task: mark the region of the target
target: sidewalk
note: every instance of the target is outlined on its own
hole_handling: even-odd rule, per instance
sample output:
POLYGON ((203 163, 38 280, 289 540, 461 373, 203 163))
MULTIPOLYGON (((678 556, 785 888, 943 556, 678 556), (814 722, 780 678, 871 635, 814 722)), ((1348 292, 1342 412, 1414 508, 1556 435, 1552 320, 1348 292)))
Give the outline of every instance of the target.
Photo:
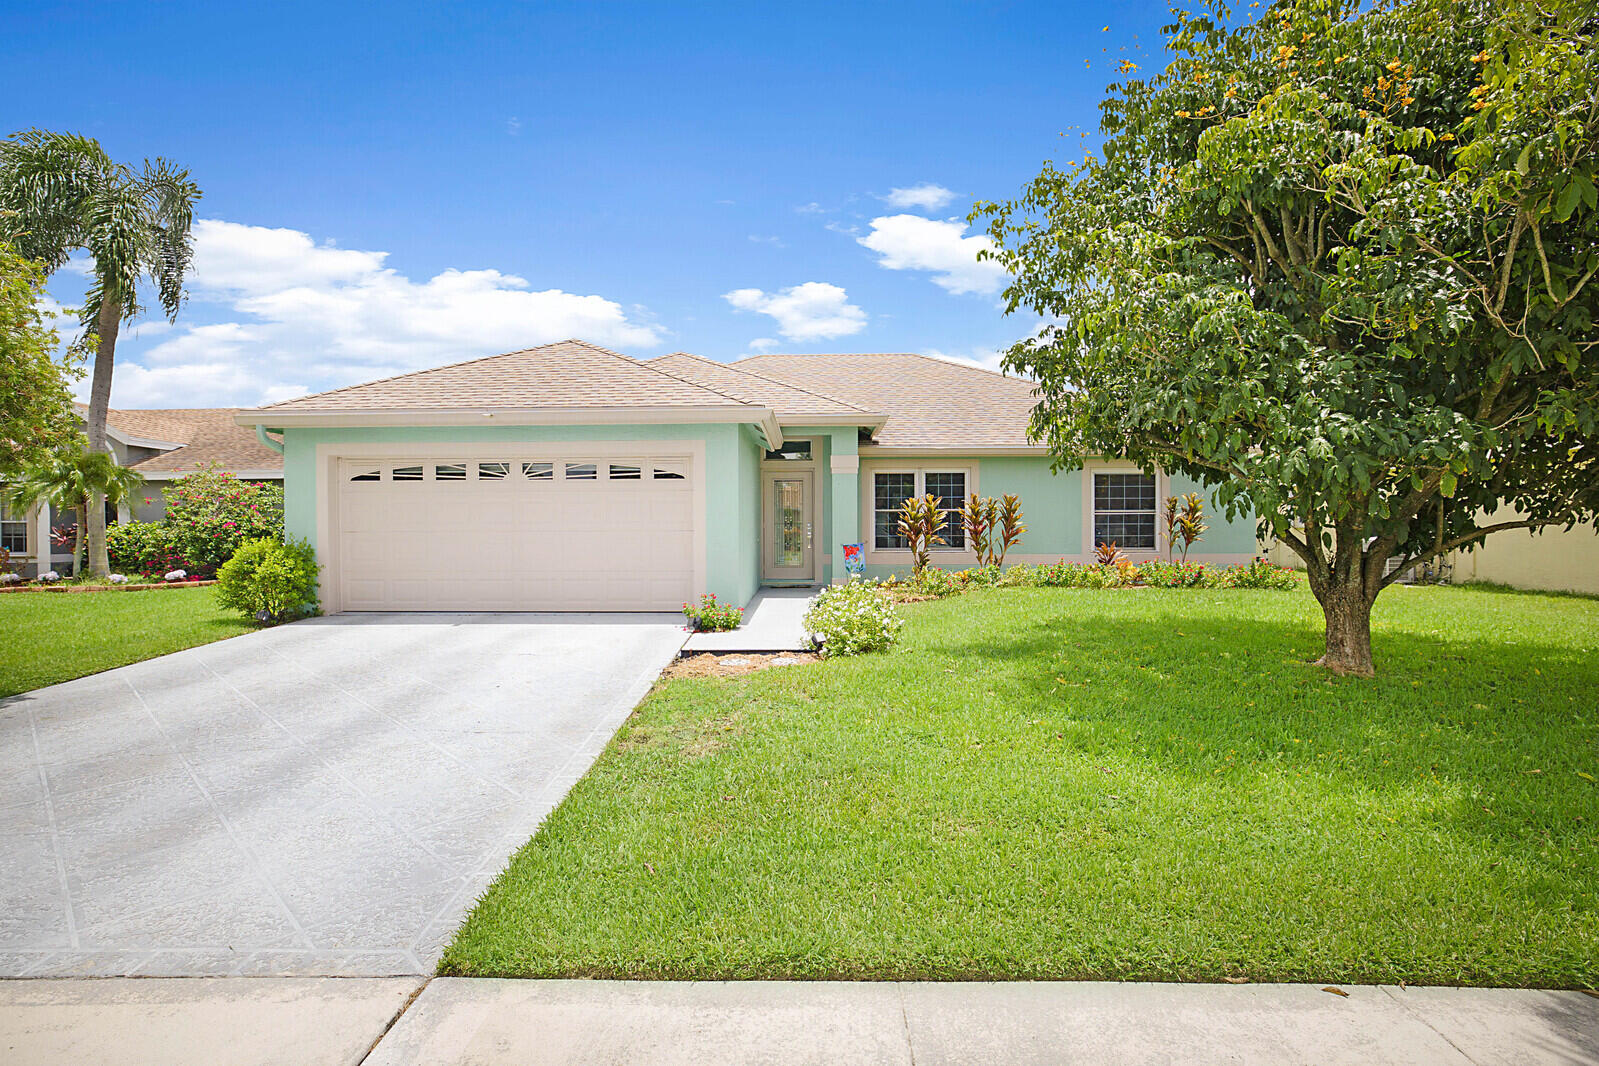
POLYGON ((682 648, 685 654, 700 652, 774 652, 811 650, 813 646, 802 620, 818 589, 806 588, 766 588, 759 591, 746 607, 742 623, 738 629, 724 632, 694 632, 682 648))
POLYGON ((98 1063, 226 1066, 271 1063, 389 1066, 456 1063, 885 1064, 1262 1064, 1560 1064, 1599 1063, 1599 1000, 1579 992, 1346 986, 1347 997, 1310 985, 1203 985, 1080 983, 937 984, 917 983, 657 982, 222 978, 0 981, 0 1060, 31 1064, 98 1063))

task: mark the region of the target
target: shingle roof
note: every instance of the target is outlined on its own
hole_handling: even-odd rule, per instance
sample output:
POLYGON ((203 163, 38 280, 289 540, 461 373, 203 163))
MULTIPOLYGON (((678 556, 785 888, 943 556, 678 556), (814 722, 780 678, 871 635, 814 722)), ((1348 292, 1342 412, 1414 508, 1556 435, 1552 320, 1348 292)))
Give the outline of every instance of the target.
POLYGON ((252 429, 233 422, 239 408, 201 409, 107 410, 107 425, 127 436, 173 443, 181 446, 131 465, 133 469, 145 474, 188 472, 216 463, 231 471, 282 471, 283 455, 260 443, 252 429))
POLYGON ((580 340, 569 340, 519 351, 401 375, 267 405, 261 411, 328 411, 490 408, 760 407, 708 386, 689 381, 641 361, 580 340))
POLYGON ((763 376, 748 369, 681 352, 649 359, 646 364, 709 387, 744 401, 768 407, 784 415, 860 416, 871 421, 871 412, 853 404, 763 376))
POLYGON ((875 434, 873 443, 886 448, 958 449, 963 448, 1037 448, 1027 438, 1028 418, 1037 401, 1029 381, 918 354, 893 353, 885 354, 843 354, 757 355, 730 365, 888 415, 886 423, 875 434))

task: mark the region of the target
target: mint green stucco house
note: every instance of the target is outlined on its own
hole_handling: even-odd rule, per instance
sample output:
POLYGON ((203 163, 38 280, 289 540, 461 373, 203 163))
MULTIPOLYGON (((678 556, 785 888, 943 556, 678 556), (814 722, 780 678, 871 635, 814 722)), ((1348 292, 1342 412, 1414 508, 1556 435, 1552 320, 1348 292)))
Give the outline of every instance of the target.
MULTIPOLYGON (((764 355, 724 364, 680 353, 642 361, 576 340, 390 378, 240 412, 236 419, 283 453, 287 530, 316 546, 326 610, 671 610, 705 592, 742 605, 763 585, 810 585, 842 580, 842 544, 864 543, 867 575, 884 576, 910 564, 891 515, 906 496, 931 492, 955 508, 968 494, 1021 496, 1028 531, 1009 562, 1087 561, 1096 542, 1113 540, 1135 559, 1165 555, 1157 510, 1165 495, 1204 489, 1181 478, 1111 460, 1090 460, 1082 470, 1055 474, 1043 449, 1026 440, 1031 383, 968 366, 917 355, 764 355)), ((1211 528, 1190 558, 1213 563, 1247 562, 1257 551, 1253 522, 1227 520, 1212 507, 1211 528)), ((954 569, 974 563, 956 526, 933 562, 954 569)))

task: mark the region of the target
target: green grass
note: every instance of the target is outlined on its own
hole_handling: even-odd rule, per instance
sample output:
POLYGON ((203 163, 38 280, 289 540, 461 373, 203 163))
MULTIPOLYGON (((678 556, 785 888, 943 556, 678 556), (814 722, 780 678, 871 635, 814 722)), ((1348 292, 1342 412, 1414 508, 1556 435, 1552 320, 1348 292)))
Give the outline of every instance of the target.
POLYGON ((214 586, 191 589, 86 593, 32 592, 0 595, 0 698, 251 631, 256 626, 215 604, 214 586))
POLYGON ((442 960, 442 973, 552 977, 721 978, 1304 980, 1576 986, 1599 980, 1599 600, 1399 587, 1382 595, 1375 620, 1377 680, 1336 679, 1305 663, 1320 652, 1321 615, 1306 592, 995 590, 910 607, 902 646, 891 654, 777 669, 734 680, 678 680, 658 686, 553 816, 486 893, 442 960))

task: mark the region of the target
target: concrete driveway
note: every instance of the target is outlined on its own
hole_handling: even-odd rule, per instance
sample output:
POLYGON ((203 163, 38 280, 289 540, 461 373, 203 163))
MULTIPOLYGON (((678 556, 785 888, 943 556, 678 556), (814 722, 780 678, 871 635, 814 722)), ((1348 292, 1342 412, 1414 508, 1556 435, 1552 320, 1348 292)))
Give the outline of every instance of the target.
POLYGON ((664 615, 340 615, 246 635, 14 697, 0 709, 0 975, 385 975, 429 972, 473 901, 594 759, 685 640, 680 618, 664 615))

